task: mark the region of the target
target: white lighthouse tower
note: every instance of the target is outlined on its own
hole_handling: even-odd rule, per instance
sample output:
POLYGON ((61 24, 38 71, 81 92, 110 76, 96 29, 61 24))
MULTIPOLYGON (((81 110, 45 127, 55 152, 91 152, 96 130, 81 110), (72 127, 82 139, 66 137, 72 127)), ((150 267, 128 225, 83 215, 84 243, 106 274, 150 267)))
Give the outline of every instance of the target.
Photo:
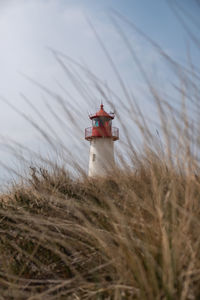
POLYGON ((118 128, 112 127, 112 121, 115 116, 113 113, 108 114, 108 113, 104 111, 103 104, 101 104, 99 111, 94 114, 88 116, 92 121, 92 127, 86 128, 85 131, 85 139, 90 141, 90 146, 89 169, 89 176, 94 177, 99 176, 103 176, 114 167, 115 163, 114 156, 114 141, 119 140, 119 132, 118 128))

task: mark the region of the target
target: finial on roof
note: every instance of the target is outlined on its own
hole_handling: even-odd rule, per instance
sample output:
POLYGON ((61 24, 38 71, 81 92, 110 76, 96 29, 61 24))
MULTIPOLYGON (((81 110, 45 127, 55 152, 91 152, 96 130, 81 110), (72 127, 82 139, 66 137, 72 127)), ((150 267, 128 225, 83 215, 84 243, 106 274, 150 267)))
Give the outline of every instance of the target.
POLYGON ((103 109, 104 105, 103 106, 103 101, 101 99, 101 103, 100 108, 103 109))

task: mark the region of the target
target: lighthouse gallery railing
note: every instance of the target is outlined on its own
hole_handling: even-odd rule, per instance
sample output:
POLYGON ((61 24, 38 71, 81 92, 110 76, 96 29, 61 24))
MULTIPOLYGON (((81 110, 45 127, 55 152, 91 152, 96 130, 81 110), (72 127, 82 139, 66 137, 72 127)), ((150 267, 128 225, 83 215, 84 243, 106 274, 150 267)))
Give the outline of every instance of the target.
MULTIPOLYGON (((115 140, 118 140, 119 138, 119 129, 115 127, 112 127, 111 130, 112 135, 109 137, 111 137, 115 140)), ((85 139, 91 139, 92 137, 92 128, 94 127, 89 127, 85 129, 85 139)))

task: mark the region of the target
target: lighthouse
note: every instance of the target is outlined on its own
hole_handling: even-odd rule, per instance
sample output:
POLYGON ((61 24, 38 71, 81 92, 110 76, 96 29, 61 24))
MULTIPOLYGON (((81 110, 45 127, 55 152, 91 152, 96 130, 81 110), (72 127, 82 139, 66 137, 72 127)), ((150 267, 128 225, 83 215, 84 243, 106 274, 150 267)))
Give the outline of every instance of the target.
POLYGON ((115 117, 114 113, 107 113, 104 109, 104 107, 102 103, 99 111, 94 114, 89 115, 89 117, 92 121, 92 127, 90 127, 85 129, 85 139, 90 142, 89 168, 88 175, 92 177, 102 176, 106 175, 108 171, 111 171, 115 164, 114 155, 114 142, 119 139, 119 132, 118 128, 112 126, 112 121, 115 117))

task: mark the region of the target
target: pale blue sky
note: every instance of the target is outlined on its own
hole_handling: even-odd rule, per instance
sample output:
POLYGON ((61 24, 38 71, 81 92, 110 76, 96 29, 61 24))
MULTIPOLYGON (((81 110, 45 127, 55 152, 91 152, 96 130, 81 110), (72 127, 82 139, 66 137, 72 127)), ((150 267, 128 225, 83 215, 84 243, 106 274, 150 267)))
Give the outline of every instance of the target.
MULTIPOLYGON (((61 51, 72 58, 82 62, 87 66, 121 96, 123 97, 119 84, 104 54, 87 22, 86 17, 90 19, 115 62, 128 87, 132 89, 138 98, 139 103, 152 119, 156 119, 155 112, 152 107, 137 67, 132 64, 131 58, 121 38, 112 24, 110 17, 113 8, 129 19, 162 47, 168 54, 177 59, 182 63, 187 63, 187 50, 189 46, 194 65, 199 67, 199 56, 187 34, 178 20, 169 4, 181 4, 186 13, 191 14, 194 22, 200 23, 199 18, 200 7, 195 0, 170 1, 160 0, 35 0, 0 0, 0 95, 6 98, 13 104, 41 124, 41 122, 20 95, 21 92, 30 100, 59 133, 60 137, 76 156, 75 145, 80 139, 84 146, 83 161, 87 160, 89 145, 81 139, 85 132, 77 132, 78 140, 73 142, 71 138, 75 131, 63 114, 63 119, 66 123, 66 128, 61 133, 58 125, 44 104, 44 100, 55 109, 61 109, 56 106, 55 100, 50 97, 23 77, 20 73, 27 75, 62 95, 66 101, 74 105, 74 101, 60 88, 60 84, 75 98, 77 107, 80 111, 79 123, 82 130, 90 124, 87 118, 88 110, 93 111, 98 107, 100 100, 100 94, 96 93, 91 103, 84 96, 79 94, 71 84, 65 74, 47 47, 61 51)), ((10 137, 34 149, 40 149, 43 154, 47 149, 40 139, 38 133, 8 106, 2 102, 0 112, 0 120, 1 136, 10 137)), ((167 82, 170 77, 168 70, 160 57, 150 45, 146 42, 133 30, 127 25, 120 21, 123 30, 129 36, 132 47, 142 62, 144 67, 151 74, 154 81, 158 81, 160 85, 170 90, 167 82)), ((193 22, 189 21, 192 32, 199 34, 193 22)), ((7 163, 10 157, 2 151, 2 160, 7 163)), ((119 109, 117 99, 111 99, 115 107, 119 109)))

